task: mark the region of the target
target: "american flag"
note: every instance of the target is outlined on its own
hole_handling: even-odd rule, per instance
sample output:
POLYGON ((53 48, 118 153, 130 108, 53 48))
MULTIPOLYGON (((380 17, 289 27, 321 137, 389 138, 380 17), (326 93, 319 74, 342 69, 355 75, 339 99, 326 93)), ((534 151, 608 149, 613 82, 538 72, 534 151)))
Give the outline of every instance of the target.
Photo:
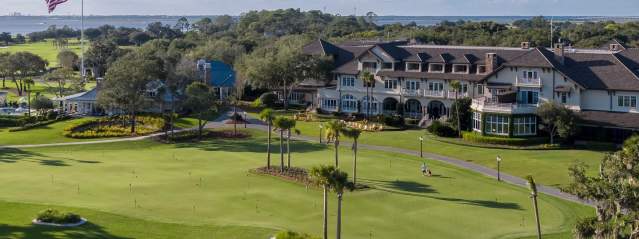
POLYGON ((45 1, 47 4, 48 9, 49 13, 53 12, 57 6, 58 5, 66 2, 69 0, 45 0, 45 1))

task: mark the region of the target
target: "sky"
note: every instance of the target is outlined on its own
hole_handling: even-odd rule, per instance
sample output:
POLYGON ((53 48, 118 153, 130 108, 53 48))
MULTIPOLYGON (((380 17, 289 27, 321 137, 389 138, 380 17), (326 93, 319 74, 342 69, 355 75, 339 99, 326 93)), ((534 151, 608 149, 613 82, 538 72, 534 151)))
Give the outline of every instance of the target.
MULTIPOLYGON (((539 15, 552 16, 635 16, 639 15, 639 0, 85 0, 85 14, 90 15, 220 15, 224 14, 237 15, 252 10, 288 8, 299 8, 303 10, 324 10, 330 13, 345 15, 363 15, 370 10, 378 15, 423 16, 535 16, 539 15)), ((47 15, 44 0, 0 0, 0 15, 16 12, 32 15, 47 15)), ((55 15, 80 15, 81 0, 70 0, 57 8, 55 15)))

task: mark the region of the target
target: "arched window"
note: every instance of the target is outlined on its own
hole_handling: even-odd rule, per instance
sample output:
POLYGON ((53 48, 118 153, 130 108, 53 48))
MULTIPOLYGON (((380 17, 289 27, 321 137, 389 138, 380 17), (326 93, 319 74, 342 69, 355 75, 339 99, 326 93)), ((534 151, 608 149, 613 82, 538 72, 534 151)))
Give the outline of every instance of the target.
POLYGON ((357 112, 357 100, 351 95, 344 95, 342 96, 341 109, 342 111, 353 112, 357 112))

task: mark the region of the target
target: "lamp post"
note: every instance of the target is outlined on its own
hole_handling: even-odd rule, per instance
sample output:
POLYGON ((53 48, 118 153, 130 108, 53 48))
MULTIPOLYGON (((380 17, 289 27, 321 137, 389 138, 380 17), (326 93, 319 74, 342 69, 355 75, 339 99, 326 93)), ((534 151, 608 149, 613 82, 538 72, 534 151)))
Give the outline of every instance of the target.
POLYGON ((244 120, 244 127, 247 128, 247 121, 248 121, 247 117, 247 113, 245 112, 243 112, 244 120))
POLYGON ((319 132, 319 143, 322 144, 322 134, 323 124, 320 124, 319 127, 320 131, 319 132))
POLYGON ((420 142, 420 157, 423 158, 423 143, 424 139, 421 135, 419 138, 420 142))
POLYGON ((496 157, 497 167, 497 180, 500 181, 501 181, 500 174, 500 163, 502 160, 502 159, 499 155, 496 157))

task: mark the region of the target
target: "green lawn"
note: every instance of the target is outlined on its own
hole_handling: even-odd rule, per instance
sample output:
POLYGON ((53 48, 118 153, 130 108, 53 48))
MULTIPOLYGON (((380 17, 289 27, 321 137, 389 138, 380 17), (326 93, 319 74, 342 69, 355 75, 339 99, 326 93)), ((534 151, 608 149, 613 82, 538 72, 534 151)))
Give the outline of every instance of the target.
MULTIPOLYGON (((1 180, 0 201, 29 203, 19 217, 0 213, 0 226, 26 228, 28 216, 46 207, 37 204, 48 204, 96 210, 107 214, 78 210, 94 223, 87 230, 98 228, 112 236, 129 238, 138 236, 139 231, 154 231, 156 226, 179 224, 207 228, 221 226, 246 226, 235 238, 264 238, 263 234, 281 229, 287 229, 319 235, 321 231, 321 191, 272 177, 249 174, 248 170, 265 164, 264 132, 252 131, 256 138, 243 140, 214 140, 198 143, 165 145, 149 141, 0 151, 1 180), (130 224, 129 229, 118 226, 111 213, 126 216, 124 223, 130 224)), ((534 218, 527 190, 491 179, 478 174, 433 161, 427 161, 434 173, 434 177, 423 177, 418 170, 421 162, 418 158, 401 155, 362 150, 358 161, 360 182, 370 185, 375 189, 346 193, 344 200, 344 238, 517 238, 535 235, 534 218)), ((542 194, 540 198, 541 220, 544 234, 568 233, 577 218, 592 214, 592 209, 542 194)), ((324 145, 294 142, 293 166, 307 167, 331 163, 333 152, 324 145)), ((342 147, 340 168, 350 173, 352 156, 347 147, 342 147)), ((330 195, 330 233, 334 236, 335 195, 330 195)), ((166 226, 169 235, 179 235, 179 227, 166 226)), ((146 235, 146 238, 167 238, 159 233, 146 235)), ((31 238, 49 238, 34 233, 31 238)), ((278 154, 273 154, 273 161, 278 162, 278 154)))
MULTIPOLYGON (((22 44, 12 45, 7 48, 0 48, 0 53, 4 52, 8 52, 13 53, 24 51, 33 53, 40 56, 49 62, 49 67, 54 67, 58 66, 57 58, 57 54, 64 49, 56 48, 53 44, 53 39, 47 39, 49 40, 39 42, 22 44)), ((67 49, 72 51, 79 55, 81 50, 79 40, 75 39, 69 39, 69 45, 67 49)), ((86 43, 85 48, 89 48, 89 44, 85 42, 86 43)))
POLYGON ((70 142, 89 141, 86 139, 75 139, 66 137, 62 134, 65 127, 70 124, 78 121, 82 121, 84 119, 74 119, 72 120, 61 121, 49 125, 31 129, 25 131, 9 132, 7 128, 0 128, 0 145, 14 145, 37 144, 63 143, 70 142))
MULTIPOLYGON (((427 134, 425 130, 408 130, 398 131, 368 132, 363 133, 359 142, 364 144, 388 146, 416 150, 420 150, 419 137, 425 135, 424 151, 452 157, 479 164, 488 167, 496 169, 496 156, 500 155, 503 159, 500 167, 504 172, 521 177, 532 175, 542 184, 553 186, 565 185, 569 182, 568 169, 574 162, 581 161, 590 166, 588 171, 592 174, 596 174, 600 161, 607 152, 589 149, 536 150, 493 149, 469 146, 465 146, 433 140, 433 136, 427 134)), ((298 129, 305 135, 319 138, 320 131, 318 122, 297 122, 298 129)))

